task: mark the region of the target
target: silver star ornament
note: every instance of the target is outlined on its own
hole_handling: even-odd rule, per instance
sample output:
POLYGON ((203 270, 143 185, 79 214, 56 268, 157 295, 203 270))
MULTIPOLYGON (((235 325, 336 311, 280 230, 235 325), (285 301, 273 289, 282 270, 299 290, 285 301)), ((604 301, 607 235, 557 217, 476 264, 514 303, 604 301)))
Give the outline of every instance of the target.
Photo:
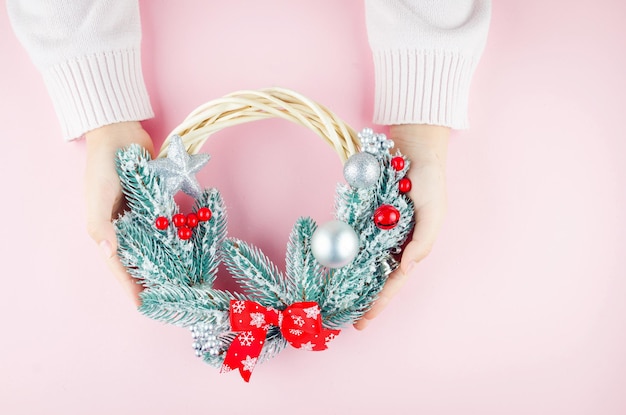
POLYGON ((162 180, 166 191, 173 197, 180 190, 195 198, 200 196, 202 191, 195 175, 209 160, 210 156, 207 154, 190 155, 186 150, 183 144, 182 137, 175 135, 171 137, 167 158, 154 159, 148 163, 153 172, 159 176, 162 180))

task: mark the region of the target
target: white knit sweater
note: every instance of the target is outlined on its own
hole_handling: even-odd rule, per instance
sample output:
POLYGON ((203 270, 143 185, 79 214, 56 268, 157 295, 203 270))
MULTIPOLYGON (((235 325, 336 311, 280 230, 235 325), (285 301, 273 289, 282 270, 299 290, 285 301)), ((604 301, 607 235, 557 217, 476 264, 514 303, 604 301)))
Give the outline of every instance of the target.
MULTIPOLYGON (((15 31, 43 76, 61 124, 64 138, 71 140, 94 128, 116 122, 150 119, 153 114, 142 74, 140 54, 141 26, 137 0, 92 0, 88 2, 61 0, 7 0, 9 15, 15 31)), ((374 122, 380 124, 426 123, 461 128, 467 128, 467 106, 471 79, 485 44, 490 18, 490 0, 365 0, 369 41, 373 52, 376 83, 374 122)))

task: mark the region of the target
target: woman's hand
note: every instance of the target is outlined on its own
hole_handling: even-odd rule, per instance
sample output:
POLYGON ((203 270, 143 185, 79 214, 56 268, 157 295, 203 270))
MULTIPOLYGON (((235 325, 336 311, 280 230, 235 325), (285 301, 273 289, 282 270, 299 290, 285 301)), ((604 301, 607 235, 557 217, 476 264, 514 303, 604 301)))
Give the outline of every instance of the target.
POLYGON ((398 149, 409 158, 411 164, 407 175, 412 183, 412 189, 408 194, 414 203, 416 221, 412 239, 406 246, 402 254, 400 267, 390 275, 373 307, 358 321, 354 325, 358 330, 363 329, 368 325, 370 320, 377 316, 404 284, 418 262, 429 254, 433 246, 445 216, 447 205, 445 172, 448 142, 450 133, 450 129, 444 126, 415 125, 396 125, 390 127, 389 137, 395 142, 394 150, 398 149))
POLYGON ((126 271, 117 256, 117 240, 112 221, 120 213, 123 206, 123 197, 121 187, 115 166, 115 157, 118 149, 137 143, 153 153, 153 143, 148 133, 144 130, 139 122, 123 122, 104 126, 86 133, 87 153, 85 180, 85 190, 87 214, 87 229, 90 236, 99 246, 110 269, 122 285, 124 289, 131 297, 136 305, 140 305, 139 294, 142 289, 126 271))

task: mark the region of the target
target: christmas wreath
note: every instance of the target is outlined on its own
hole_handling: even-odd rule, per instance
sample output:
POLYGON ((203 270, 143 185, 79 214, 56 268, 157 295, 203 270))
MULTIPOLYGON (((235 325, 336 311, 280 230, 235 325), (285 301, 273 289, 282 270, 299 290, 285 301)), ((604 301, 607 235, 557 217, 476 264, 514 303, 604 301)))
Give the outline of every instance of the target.
POLYGON ((413 227, 413 206, 406 194, 412 186, 406 175, 410 162, 399 153, 391 155, 392 141, 368 128, 357 134, 327 109, 292 91, 274 88, 265 90, 238 92, 210 102, 196 109, 166 140, 158 157, 152 160, 146 149, 133 145, 117 153, 117 169, 129 209, 114 222, 119 242, 118 255, 130 274, 144 287, 139 310, 151 318, 191 329, 195 353, 206 362, 226 372, 236 368, 247 382, 255 365, 276 355, 288 344, 304 350, 324 350, 341 328, 358 320, 372 305, 389 275, 399 265, 394 258, 413 227), (308 127, 326 140, 344 161, 344 176, 347 182, 338 184, 336 194, 335 219, 319 226, 310 218, 299 218, 293 228, 288 242, 285 275, 258 249, 248 242, 227 237, 226 208, 218 190, 211 188, 201 189, 194 175, 209 161, 209 155, 196 153, 211 134, 229 126, 269 117, 281 117, 308 127), (213 285, 221 261, 243 289, 243 293, 215 289, 213 285), (180 190, 195 198, 193 212, 183 213, 173 197, 180 190))

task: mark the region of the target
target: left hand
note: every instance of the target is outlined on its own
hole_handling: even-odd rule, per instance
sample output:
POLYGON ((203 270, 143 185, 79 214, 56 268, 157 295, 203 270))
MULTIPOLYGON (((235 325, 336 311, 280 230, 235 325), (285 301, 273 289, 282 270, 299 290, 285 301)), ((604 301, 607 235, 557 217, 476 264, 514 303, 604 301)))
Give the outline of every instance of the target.
POLYGON ((143 288, 128 273, 120 261, 117 254, 117 239, 112 220, 118 216, 123 206, 123 195, 115 164, 116 151, 136 142, 153 154, 153 143, 148 133, 144 130, 139 122, 121 122, 100 127, 85 134, 87 145, 87 158, 85 176, 85 194, 87 213, 87 231, 94 241, 98 244, 111 271, 135 304, 139 307, 140 303, 139 294, 143 288))
POLYGON ((448 143, 450 132, 449 128, 440 126, 411 124, 413 125, 395 125, 390 127, 389 136, 395 143, 394 150, 398 150, 409 158, 411 164, 407 174, 412 183, 412 189, 408 194, 414 203, 415 215, 415 226, 412 239, 406 246, 402 253, 400 267, 389 276, 378 298, 370 310, 358 321, 353 325, 357 329, 362 330, 368 325, 370 320, 377 317, 404 284, 416 265, 430 253, 442 224, 447 208, 446 185, 445 173, 448 143))

